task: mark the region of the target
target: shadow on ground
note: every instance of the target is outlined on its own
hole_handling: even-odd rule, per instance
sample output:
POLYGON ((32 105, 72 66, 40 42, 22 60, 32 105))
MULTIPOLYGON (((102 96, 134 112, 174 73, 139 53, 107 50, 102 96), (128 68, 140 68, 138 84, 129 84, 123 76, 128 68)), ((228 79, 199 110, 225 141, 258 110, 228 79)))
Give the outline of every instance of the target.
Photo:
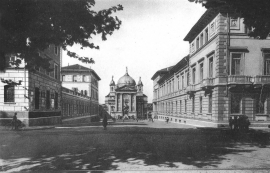
POLYGON ((101 128, 81 129, 71 130, 59 129, 39 131, 15 132, 16 133, 7 132, 1 133, 0 164, 2 161, 2 167, 0 167, 0 171, 11 172, 30 170, 112 170, 124 169, 119 165, 129 165, 135 169, 147 166, 153 166, 163 168, 180 168, 176 163, 191 166, 195 168, 217 168, 221 161, 228 159, 225 155, 232 154, 251 153, 253 149, 244 149, 254 147, 265 148, 269 147, 269 133, 251 130, 247 133, 243 133, 233 134, 227 131, 221 131, 217 129, 159 129, 139 127, 115 127, 110 128, 106 131, 101 128))

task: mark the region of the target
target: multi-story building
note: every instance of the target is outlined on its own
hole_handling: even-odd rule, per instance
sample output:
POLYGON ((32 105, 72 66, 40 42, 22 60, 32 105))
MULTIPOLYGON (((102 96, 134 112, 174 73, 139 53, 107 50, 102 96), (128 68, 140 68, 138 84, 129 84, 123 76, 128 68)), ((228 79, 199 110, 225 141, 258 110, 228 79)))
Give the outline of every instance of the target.
MULTIPOLYGON (((94 70, 77 64, 73 65, 64 67, 61 68, 62 82, 62 86, 66 88, 74 91, 74 93, 79 93, 75 95, 77 95, 84 96, 90 100, 89 105, 86 105, 85 110, 89 106, 90 106, 89 113, 87 111, 88 116, 98 115, 99 105, 99 87, 98 82, 98 81, 102 80, 100 78, 94 70)), ((83 114, 78 112, 80 108, 75 106, 75 108, 71 109, 72 108, 69 109, 69 104, 71 107, 71 103, 66 103, 67 113, 70 112, 67 110, 74 110, 78 109, 77 113, 75 114, 83 114)), ((81 104, 81 108, 81 109, 85 109, 82 106, 85 104, 81 104)), ((73 116, 77 116, 75 115, 73 114, 73 116)), ((71 112, 70 115, 72 115, 71 112)), ((80 104, 75 104, 78 105, 80 104)))
POLYGON ((40 52, 40 56, 52 59, 51 60, 50 63, 53 70, 51 71, 36 67, 29 68, 25 68, 25 64, 23 60, 21 64, 17 69, 14 65, 12 65, 15 60, 20 58, 13 56, 6 60, 6 65, 7 67, 5 71, 0 72, 0 76, 1 80, 0 85, 0 111, 5 112, 6 117, 0 117, 1 118, 12 118, 12 117, 16 111, 18 119, 28 126, 38 125, 53 124, 61 123, 61 87, 60 74, 59 70, 61 58, 61 49, 57 46, 51 45, 46 51, 40 52))
POLYGON ((161 119, 167 116, 174 122, 178 122, 203 126, 209 126, 216 127, 228 124, 228 120, 230 116, 247 115, 253 124, 263 124, 262 121, 269 121, 270 105, 270 92, 269 88, 270 82, 270 37, 264 40, 251 38, 247 35, 249 31, 245 25, 242 18, 236 15, 226 14, 212 9, 206 11, 186 36, 184 40, 189 42, 190 46, 189 56, 185 57, 163 76, 158 70, 152 78, 154 82, 154 97, 153 102, 155 114, 161 119))
POLYGON ((129 75, 127 70, 126 74, 120 78, 116 85, 112 77, 112 80, 110 84, 110 92, 105 98, 105 103, 108 108, 108 112, 112 115, 111 116, 118 119, 126 114, 129 118, 133 117, 134 118, 146 118, 147 114, 147 97, 143 92, 143 84, 140 77, 137 86, 135 80, 130 76, 129 75))

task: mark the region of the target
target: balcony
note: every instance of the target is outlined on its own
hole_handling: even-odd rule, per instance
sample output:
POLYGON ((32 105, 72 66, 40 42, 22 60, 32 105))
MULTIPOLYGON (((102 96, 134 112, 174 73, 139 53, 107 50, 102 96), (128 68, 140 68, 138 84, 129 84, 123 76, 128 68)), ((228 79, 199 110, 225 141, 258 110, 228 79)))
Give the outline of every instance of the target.
POLYGON ((201 89, 205 90, 212 89, 214 86, 214 78, 206 78, 208 79, 204 79, 201 83, 200 85, 201 89))
POLYGON ((265 75, 259 76, 260 75, 254 77, 254 83, 252 84, 257 85, 263 85, 267 84, 270 85, 270 75, 265 75))
POLYGON ((186 92, 189 96, 190 94, 190 97, 194 95, 195 91, 195 85, 190 85, 186 87, 186 92))
POLYGON ((228 85, 240 85, 238 84, 243 85, 250 85, 252 84, 251 79, 251 77, 250 76, 238 75, 230 75, 232 76, 228 76, 228 85))

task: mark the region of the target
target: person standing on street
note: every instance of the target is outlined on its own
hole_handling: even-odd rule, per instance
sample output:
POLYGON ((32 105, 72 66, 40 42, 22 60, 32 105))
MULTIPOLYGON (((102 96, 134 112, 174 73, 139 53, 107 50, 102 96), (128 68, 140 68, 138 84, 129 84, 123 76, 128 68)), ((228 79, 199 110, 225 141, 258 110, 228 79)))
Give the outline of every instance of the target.
POLYGON ((12 124, 12 128, 13 130, 13 126, 15 130, 18 130, 17 119, 17 113, 15 112, 13 117, 12 124))
POLYGON ((103 120, 103 126, 105 131, 107 128, 107 124, 108 124, 107 120, 107 116, 105 114, 103 120))

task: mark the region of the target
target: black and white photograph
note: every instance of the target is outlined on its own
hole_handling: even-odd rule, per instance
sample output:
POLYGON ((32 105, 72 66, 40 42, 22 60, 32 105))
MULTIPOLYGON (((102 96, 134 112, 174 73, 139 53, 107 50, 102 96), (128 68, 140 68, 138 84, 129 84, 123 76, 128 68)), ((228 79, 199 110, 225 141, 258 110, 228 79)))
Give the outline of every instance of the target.
POLYGON ((270 0, 0 0, 0 172, 7 173, 75 173, 106 172, 137 173, 160 172, 177 173, 251 173, 255 172, 270 173, 270 9, 270 0))

